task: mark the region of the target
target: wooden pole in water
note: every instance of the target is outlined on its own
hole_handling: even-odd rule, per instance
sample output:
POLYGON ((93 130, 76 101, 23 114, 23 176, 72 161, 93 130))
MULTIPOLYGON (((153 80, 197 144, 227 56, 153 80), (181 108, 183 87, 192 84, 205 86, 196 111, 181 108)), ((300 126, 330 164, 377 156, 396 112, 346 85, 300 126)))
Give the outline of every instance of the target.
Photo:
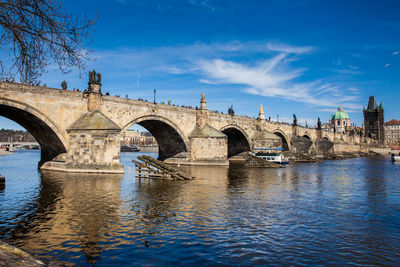
POLYGON ((5 177, 0 174, 0 189, 4 189, 5 187, 5 177))

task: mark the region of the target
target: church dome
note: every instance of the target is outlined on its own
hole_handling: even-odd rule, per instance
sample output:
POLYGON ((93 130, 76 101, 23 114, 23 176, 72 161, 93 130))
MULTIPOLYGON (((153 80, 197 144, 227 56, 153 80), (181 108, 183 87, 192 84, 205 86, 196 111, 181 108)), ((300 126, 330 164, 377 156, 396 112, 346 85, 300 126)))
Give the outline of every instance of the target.
POLYGON ((349 119, 349 117, 347 113, 343 111, 343 110, 342 106, 339 106, 338 109, 332 117, 332 120, 347 119, 349 119))

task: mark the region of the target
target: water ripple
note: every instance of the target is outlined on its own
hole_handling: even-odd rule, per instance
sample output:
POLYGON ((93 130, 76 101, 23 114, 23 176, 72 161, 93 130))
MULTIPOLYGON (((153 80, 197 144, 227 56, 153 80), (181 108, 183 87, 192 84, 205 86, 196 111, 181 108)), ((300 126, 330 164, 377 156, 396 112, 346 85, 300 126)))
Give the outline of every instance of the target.
MULTIPOLYGON (((0 165, 1 171, 7 178, 7 186, 0 194, 0 230, 1 238, 13 243, 47 261, 67 266, 78 265, 82 266, 191 265, 214 266, 301 265, 396 265, 400 260, 400 199, 399 166, 385 159, 355 159, 340 161, 328 161, 318 164, 295 164, 283 169, 246 169, 242 164, 235 164, 228 167, 190 167, 186 168, 198 179, 186 182, 136 179, 133 167, 124 176, 112 175, 82 175, 39 173, 35 167, 40 153, 28 152, 2 158, 0 165)), ((123 164, 129 169, 131 159, 136 154, 122 153, 123 164)))

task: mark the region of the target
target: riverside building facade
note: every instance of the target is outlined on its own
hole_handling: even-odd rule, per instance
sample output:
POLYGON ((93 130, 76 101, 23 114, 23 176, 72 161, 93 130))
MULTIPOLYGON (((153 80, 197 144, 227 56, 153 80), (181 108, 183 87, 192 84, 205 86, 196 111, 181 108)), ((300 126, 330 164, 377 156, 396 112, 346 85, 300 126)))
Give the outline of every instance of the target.
POLYGON ((385 142, 387 144, 395 144, 399 145, 400 143, 400 121, 393 119, 384 124, 385 142))

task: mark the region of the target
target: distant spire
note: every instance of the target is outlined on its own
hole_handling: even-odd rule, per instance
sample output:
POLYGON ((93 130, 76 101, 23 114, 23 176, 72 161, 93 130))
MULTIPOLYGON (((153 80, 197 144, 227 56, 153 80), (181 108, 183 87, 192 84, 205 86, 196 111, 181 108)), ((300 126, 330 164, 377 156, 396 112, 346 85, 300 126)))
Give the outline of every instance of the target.
POLYGON ((368 110, 372 110, 376 109, 376 101, 374 96, 370 96, 369 99, 368 106, 368 110))

